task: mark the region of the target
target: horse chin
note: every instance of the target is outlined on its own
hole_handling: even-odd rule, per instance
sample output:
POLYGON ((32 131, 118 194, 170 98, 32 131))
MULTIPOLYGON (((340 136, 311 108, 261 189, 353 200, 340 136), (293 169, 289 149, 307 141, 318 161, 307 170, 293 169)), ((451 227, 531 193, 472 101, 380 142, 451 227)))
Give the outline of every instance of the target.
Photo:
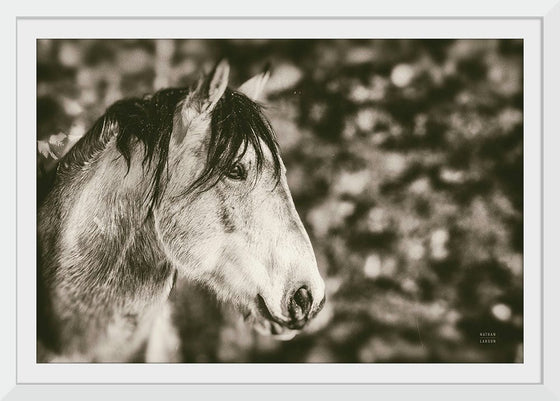
POLYGON ((248 312, 243 314, 245 323, 254 329, 258 333, 263 336, 270 337, 276 340, 283 341, 288 341, 294 338, 300 331, 287 328, 263 316, 259 313, 254 313, 248 312))
POLYGON ((276 340, 284 341, 288 341, 294 338, 301 330, 297 329, 292 329, 282 324, 282 320, 273 316, 268 309, 264 300, 259 294, 256 300, 256 304, 244 306, 237 306, 238 311, 242 314, 244 322, 258 333, 264 336, 270 337, 276 340))
POLYGON ((288 341, 294 338, 299 332, 298 330, 293 330, 286 328, 275 322, 265 319, 261 319, 256 322, 253 326, 256 331, 260 334, 264 336, 268 336, 281 341, 288 341))

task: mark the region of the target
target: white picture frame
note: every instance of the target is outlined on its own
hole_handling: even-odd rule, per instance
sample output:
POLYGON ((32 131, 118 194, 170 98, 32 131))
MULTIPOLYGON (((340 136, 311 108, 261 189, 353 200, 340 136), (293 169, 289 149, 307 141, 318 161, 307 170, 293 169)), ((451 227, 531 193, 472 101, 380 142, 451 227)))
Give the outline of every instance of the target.
MULTIPOLYGON (((209 11, 203 8, 184 19, 126 18, 29 18, 35 15, 27 10, 15 10, 6 26, 13 28, 4 37, 17 65, 4 66, 5 109, 12 111, 9 132, 16 132, 4 149, 3 171, 17 171, 17 179, 12 173, 7 179, 7 188, 17 189, 17 198, 5 201, 4 247, 9 257, 3 272, 1 302, 6 323, 2 336, 3 371, 0 394, 8 399, 34 398, 38 395, 60 398, 120 396, 124 390, 128 397, 152 398, 165 388, 166 396, 184 400, 187 392, 192 396, 203 396, 210 390, 239 395, 253 383, 270 385, 249 388, 257 397, 278 398, 295 397, 302 392, 312 396, 322 391, 344 393, 352 388, 357 397, 411 395, 435 399, 471 399, 490 394, 492 398, 527 399, 560 399, 560 385, 553 380, 559 373, 559 346, 555 342, 560 332, 555 306, 560 303, 555 284, 560 283, 557 265, 558 257, 553 254, 558 212, 553 209, 560 199, 554 184, 558 159, 553 153, 559 140, 552 134, 560 131, 555 114, 559 100, 559 79, 555 72, 559 71, 560 5, 557 1, 536 1, 518 8, 504 2, 499 6, 480 2, 455 10, 447 4, 435 1, 421 6, 405 2, 380 10, 329 12, 323 6, 317 16, 311 9, 299 16, 285 10, 276 15, 284 18, 258 18, 266 12, 227 10, 232 18, 207 18, 209 11), (537 296, 526 292, 525 337, 525 363, 518 365, 494 364, 490 366, 447 364, 398 366, 403 376, 391 378, 397 371, 392 366, 378 365, 373 369, 360 364, 332 368, 322 365, 266 367, 258 364, 248 370, 239 365, 96 365, 79 374, 81 367, 71 365, 45 366, 27 371, 34 348, 27 352, 25 347, 35 335, 23 322, 35 305, 22 296, 22 286, 34 282, 29 267, 35 256, 21 247, 35 223, 35 213, 24 213, 36 201, 21 184, 33 181, 34 166, 25 170, 26 154, 21 151, 30 145, 35 156, 34 137, 20 134, 34 128, 35 120, 30 75, 35 65, 27 63, 31 37, 75 37, 78 31, 80 37, 189 37, 212 37, 203 25, 221 26, 214 37, 227 37, 232 27, 235 37, 257 37, 262 31, 266 37, 325 37, 327 29, 346 24, 348 38, 368 34, 377 37, 409 37, 398 21, 405 21, 409 27, 421 21, 434 22, 423 33, 431 37, 492 37, 492 31, 499 32, 500 37, 515 37, 526 28, 527 38, 537 41, 525 48, 525 65, 538 65, 533 80, 525 74, 525 113, 534 113, 536 118, 530 132, 539 132, 539 139, 525 142, 525 175, 525 233, 526 242, 531 243, 530 258, 539 274, 526 274, 524 289, 536 288, 537 296), (29 116, 23 117, 21 111, 29 108, 29 116), (500 30, 499 21, 509 21, 500 30), (289 35, 281 29, 289 24, 289 35), (189 22, 188 30, 180 24, 189 22)), ((144 16, 158 14, 146 10, 144 16)), ((57 15, 53 9, 48 16, 57 15)), ((69 15, 59 9, 60 15, 69 15)))

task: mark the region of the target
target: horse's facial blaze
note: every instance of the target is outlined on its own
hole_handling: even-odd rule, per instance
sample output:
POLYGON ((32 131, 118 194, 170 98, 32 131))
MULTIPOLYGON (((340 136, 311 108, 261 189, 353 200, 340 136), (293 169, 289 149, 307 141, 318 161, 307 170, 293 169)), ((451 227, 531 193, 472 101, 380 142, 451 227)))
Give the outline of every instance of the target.
POLYGON ((266 163, 260 175, 256 172, 254 152, 250 149, 240 162, 248 172, 245 180, 226 178, 216 187, 216 194, 220 198, 219 207, 220 222, 224 236, 224 261, 233 267, 223 271, 232 282, 242 280, 235 289, 247 293, 249 302, 241 309, 247 309, 246 318, 253 322, 257 330, 262 333, 275 335, 279 338, 289 339, 305 326, 308 320, 321 309, 324 298, 324 283, 320 276, 310 241, 295 208, 287 183, 283 166, 279 180, 273 175, 271 162, 266 163))

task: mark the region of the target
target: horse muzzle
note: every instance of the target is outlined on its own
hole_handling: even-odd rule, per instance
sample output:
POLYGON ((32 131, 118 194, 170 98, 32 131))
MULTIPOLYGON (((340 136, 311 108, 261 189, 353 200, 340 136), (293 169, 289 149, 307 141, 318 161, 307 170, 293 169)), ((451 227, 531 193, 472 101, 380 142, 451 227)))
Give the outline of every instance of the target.
POLYGON ((314 299, 312 293, 304 286, 298 289, 288 300, 288 308, 287 308, 290 319, 287 327, 294 329, 302 329, 314 316, 320 312, 326 300, 326 296, 323 295, 321 302, 314 307, 314 299))
POLYGON ((286 301, 286 307, 284 308, 287 312, 286 316, 278 316, 272 313, 268 307, 264 298, 260 295, 257 296, 257 308, 260 315, 265 319, 270 322, 270 330, 272 335, 281 334, 284 330, 297 331, 302 330, 312 318, 319 313, 325 303, 326 297, 323 295, 321 302, 314 307, 314 301, 312 293, 304 286, 298 289, 289 296, 286 301))

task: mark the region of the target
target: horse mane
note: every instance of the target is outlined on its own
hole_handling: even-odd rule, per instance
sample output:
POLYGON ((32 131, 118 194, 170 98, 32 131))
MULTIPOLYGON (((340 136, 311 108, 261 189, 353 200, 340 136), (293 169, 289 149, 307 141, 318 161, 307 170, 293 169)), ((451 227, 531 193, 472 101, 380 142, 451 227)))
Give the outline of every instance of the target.
MULTIPOLYGON (((149 192, 146 196, 150 210, 159 203, 168 179, 167 170, 170 141, 173 129, 174 117, 179 105, 189 92, 187 88, 171 88, 161 90, 150 96, 120 100, 109 107, 103 116, 98 119, 87 133, 78 141, 61 161, 60 173, 72 168, 85 166, 104 150, 111 139, 115 138, 117 149, 126 162, 128 171, 130 167, 133 148, 137 142, 142 143, 144 151, 142 163, 143 168, 155 167, 151 180, 149 192)), ((204 191, 214 186, 245 152, 250 144, 255 149, 256 157, 257 171, 261 171, 265 158, 262 143, 272 152, 274 175, 279 180, 280 160, 276 136, 269 122, 262 112, 262 106, 254 102, 246 96, 228 88, 214 109, 211 116, 209 148, 205 167, 200 175, 187 191, 198 189, 204 191)))
POLYGON ((250 144, 254 149, 256 154, 256 167, 258 174, 262 169, 265 158, 261 140, 272 153, 274 176, 278 182, 281 167, 279 152, 279 148, 274 130, 262 111, 263 107, 243 94, 226 88, 225 93, 218 102, 212 113, 211 124, 211 132, 207 160, 205 167, 200 176, 191 186, 189 190, 197 189, 209 184, 205 189, 211 188, 245 153, 250 144))

